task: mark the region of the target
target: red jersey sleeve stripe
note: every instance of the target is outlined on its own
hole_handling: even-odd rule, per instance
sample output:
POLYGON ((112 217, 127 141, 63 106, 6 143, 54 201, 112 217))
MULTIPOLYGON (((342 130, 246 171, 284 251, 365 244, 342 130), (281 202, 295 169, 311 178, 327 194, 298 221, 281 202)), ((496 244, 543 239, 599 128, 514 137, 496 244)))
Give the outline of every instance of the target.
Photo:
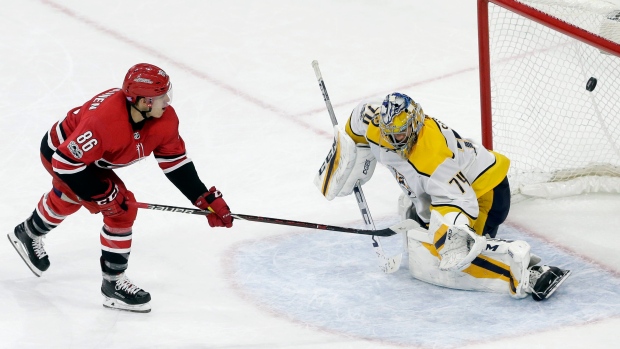
POLYGON ((58 144, 62 144, 65 140, 66 137, 65 136, 63 130, 61 126, 62 121, 56 122, 55 129, 58 140, 58 144))
POLYGON ((55 123, 48 131, 48 136, 47 143, 50 149, 54 150, 55 151, 60 143, 59 141, 58 143, 57 131, 56 127, 58 123, 55 123))
POLYGON ((52 126, 48 132, 48 144, 51 149, 56 150, 56 148, 66 140, 66 135, 62 126, 62 122, 66 119, 66 116, 60 120, 52 125, 52 126))
POLYGON ((162 169, 165 174, 169 173, 187 164, 193 162, 188 158, 184 158, 183 160, 171 163, 159 163, 160 168, 162 169))
POLYGON ((157 161, 159 166, 165 174, 175 170, 192 161, 186 156, 186 152, 182 154, 169 156, 154 155, 157 161))
POLYGON ((48 147, 54 151, 56 151, 57 147, 58 146, 55 146, 53 142, 52 137, 53 136, 51 132, 52 131, 51 128, 48 132, 47 143, 48 147))
POLYGON ((86 169, 86 164, 79 162, 77 163, 69 160, 61 156, 57 152, 52 155, 52 167, 55 172, 61 174, 70 174, 79 172, 86 169))
POLYGON ((155 157, 158 162, 158 163, 171 162, 175 162, 183 159, 186 158, 186 154, 182 154, 180 155, 163 157, 165 156, 158 156, 156 155, 155 157))

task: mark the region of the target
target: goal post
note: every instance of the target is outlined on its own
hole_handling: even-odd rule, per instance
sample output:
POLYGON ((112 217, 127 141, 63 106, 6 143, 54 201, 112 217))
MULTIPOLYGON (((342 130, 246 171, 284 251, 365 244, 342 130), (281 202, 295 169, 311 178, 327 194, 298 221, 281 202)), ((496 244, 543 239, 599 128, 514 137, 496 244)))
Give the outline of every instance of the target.
POLYGON ((487 148, 503 153, 511 159, 509 179, 513 196, 561 197, 589 192, 620 192, 620 6, 601 0, 478 0, 478 24, 482 141, 487 148))

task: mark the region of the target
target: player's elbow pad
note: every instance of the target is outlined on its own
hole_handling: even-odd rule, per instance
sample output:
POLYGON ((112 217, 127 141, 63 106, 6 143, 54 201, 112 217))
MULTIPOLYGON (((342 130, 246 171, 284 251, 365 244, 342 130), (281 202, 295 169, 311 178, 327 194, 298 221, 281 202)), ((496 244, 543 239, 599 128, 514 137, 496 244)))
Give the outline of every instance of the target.
POLYGON ((333 144, 326 158, 314 179, 314 183, 328 201, 338 196, 346 196, 351 194, 355 185, 359 179, 360 185, 365 183, 372 177, 376 164, 376 160, 372 154, 368 145, 364 144, 355 144, 351 137, 337 126, 334 127, 335 136, 333 144))

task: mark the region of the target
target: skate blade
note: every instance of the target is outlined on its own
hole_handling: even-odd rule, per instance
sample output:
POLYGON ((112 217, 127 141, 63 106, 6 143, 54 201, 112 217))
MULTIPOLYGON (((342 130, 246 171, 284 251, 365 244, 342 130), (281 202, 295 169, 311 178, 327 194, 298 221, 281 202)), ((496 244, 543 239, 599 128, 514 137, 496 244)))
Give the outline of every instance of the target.
POLYGON ((547 299, 552 296, 552 295, 559 287, 570 275, 572 272, 569 270, 563 270, 564 272, 563 276, 557 280, 554 286, 553 285, 550 291, 544 299, 547 299))
POLYGON ((108 297, 102 293, 104 299, 103 306, 110 309, 114 309, 133 312, 142 313, 147 313, 151 311, 151 307, 149 303, 142 304, 138 305, 130 305, 117 299, 112 298, 108 297))
POLYGON ((35 267, 31 262, 26 251, 22 247, 21 242, 16 236, 13 232, 9 232, 7 236, 12 245, 15 249, 22 259, 30 269, 37 277, 41 277, 42 271, 35 267))
POLYGON ((568 270, 564 270, 564 275, 559 279, 555 285, 555 287, 549 293, 545 299, 549 298, 560 286, 565 281, 566 281, 572 272, 573 271, 568 270))

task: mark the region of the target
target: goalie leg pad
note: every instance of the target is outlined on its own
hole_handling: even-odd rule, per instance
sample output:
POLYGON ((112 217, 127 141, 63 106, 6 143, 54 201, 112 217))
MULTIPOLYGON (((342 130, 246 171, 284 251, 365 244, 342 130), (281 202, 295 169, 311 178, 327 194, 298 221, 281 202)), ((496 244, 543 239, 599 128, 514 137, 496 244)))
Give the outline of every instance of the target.
POLYGON ((398 212, 401 219, 402 220, 404 220, 410 218, 411 212, 415 209, 412 202, 408 196, 407 196, 403 193, 401 193, 398 200, 398 212))
POLYGON ((454 270, 440 270, 438 254, 432 243, 424 243, 419 236, 408 233, 408 251, 409 271, 414 278, 436 285, 457 289, 509 294, 511 297, 519 299, 527 297, 532 291, 532 283, 528 268, 532 261, 529 244, 524 241, 511 241, 495 239, 488 239, 484 250, 462 271, 454 270))
POLYGON ((506 276, 508 283, 508 290, 510 295, 514 298, 520 299, 528 296, 531 291, 529 272, 528 268, 532 265, 532 262, 537 262, 541 259, 536 256, 532 256, 530 246, 527 242, 519 240, 514 241, 499 239, 487 239, 486 249, 480 254, 483 256, 508 266, 509 270, 506 276))
POLYGON ((402 220, 411 219, 417 222, 421 227, 428 228, 428 223, 426 223, 422 220, 417 212, 416 207, 411 200, 409 196, 404 193, 401 193, 398 200, 398 213, 402 220))
POLYGON ((508 250, 508 254, 510 258, 510 264, 512 278, 510 286, 510 293, 513 298, 524 298, 528 296, 530 292, 530 281, 528 268, 531 260, 530 249, 530 245, 524 241, 517 240, 509 243, 508 250))
POLYGON ((412 276, 417 279, 435 285, 455 289, 499 293, 507 293, 507 284, 504 279, 497 277, 487 277, 487 275, 481 276, 474 273, 469 273, 467 268, 465 271, 446 271, 439 268, 439 260, 437 257, 437 253, 432 244, 423 243, 415 237, 410 236, 408 240, 408 253, 409 271, 412 276))

